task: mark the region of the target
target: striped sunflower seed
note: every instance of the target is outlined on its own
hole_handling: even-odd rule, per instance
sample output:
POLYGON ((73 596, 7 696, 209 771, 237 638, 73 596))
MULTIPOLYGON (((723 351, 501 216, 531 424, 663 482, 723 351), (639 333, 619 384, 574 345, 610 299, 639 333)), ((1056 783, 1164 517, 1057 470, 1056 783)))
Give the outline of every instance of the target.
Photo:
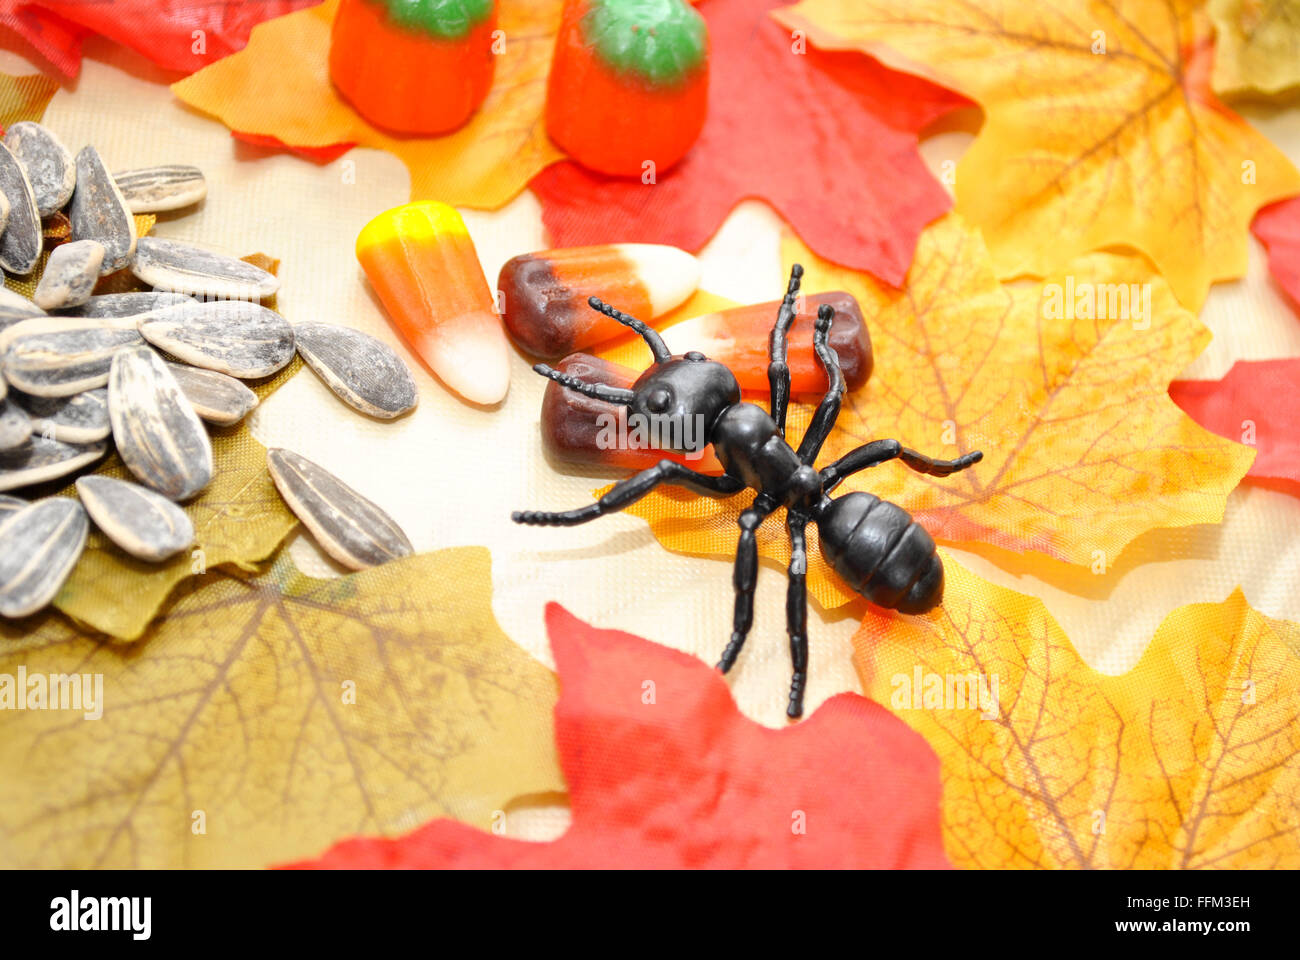
POLYGON ((279 279, 272 274, 242 260, 186 243, 154 237, 140 239, 132 269, 136 277, 157 289, 172 292, 200 295, 208 299, 258 300, 274 294, 279 289, 279 279))
POLYGON ((31 185, 21 164, 9 148, 0 143, 0 190, 8 200, 9 212, 0 241, 0 265, 8 272, 21 275, 29 274, 36 265, 43 243, 40 218, 31 185))
POLYGON ((306 322, 293 325, 297 349, 307 363, 340 398, 361 412, 380 419, 393 419, 414 409, 418 401, 416 386, 408 368, 388 345, 369 335, 347 327, 317 322, 306 322))
POLYGON ((268 376, 284 367, 295 355, 293 327, 279 314, 259 304, 240 301, 196 302, 166 309, 140 321, 140 333, 151 343, 186 363, 224 373, 242 379, 254 379, 268 376))
POLYGON ((33 424, 27 412, 15 402, 13 396, 0 401, 0 451, 12 451, 30 442, 33 432, 33 424))
POLYGON ((111 433, 111 424, 108 409, 107 389, 102 387, 66 398, 46 398, 21 395, 16 398, 30 417, 34 433, 67 443, 91 443, 106 439, 111 433))
POLYGON ((95 239, 107 250, 100 270, 102 275, 121 269, 129 263, 136 251, 137 237, 134 217, 95 148, 87 145, 76 156, 76 184, 68 210, 73 239, 95 239))
POLYGON ((185 303, 195 302, 193 298, 184 294, 151 291, 93 295, 83 305, 64 311, 63 315, 99 318, 121 318, 135 317, 185 303))
POLYGON ((267 451, 268 468, 277 488, 289 507, 308 528, 325 551, 338 562, 354 570, 375 566, 413 553, 413 547, 401 529, 384 511, 318 465, 291 451, 277 448, 267 451))
POLYGON ((259 402, 257 395, 240 381, 223 373, 185 365, 168 363, 168 367, 175 377, 181 389, 201 419, 220 426, 229 426, 237 423, 257 406, 259 402))
POLYGON ((0 452, 0 492, 18 489, 64 477, 103 457, 108 449, 107 443, 81 444, 67 444, 34 434, 28 444, 13 451, 0 452))
POLYGON ((88 519, 81 505, 69 497, 52 497, 29 505, 7 517, 0 525, 0 616, 15 618, 28 616, 41 610, 53 600, 82 554, 88 533, 88 519))
POLYGON ((28 505, 28 501, 10 495, 0 494, 0 525, 10 515, 28 505))
POLYGON ((106 253, 104 246, 94 239, 83 239, 59 245, 50 254, 33 298, 35 305, 46 310, 79 306, 89 299, 100 274, 100 270, 106 253))
POLYGON ((206 181, 201 171, 195 166, 173 164, 136 169, 115 173, 113 177, 134 214, 175 210, 196 203, 206 196, 206 181))
POLYGON ((33 121, 21 121, 10 126, 4 135, 3 144, 8 147, 23 166, 32 188, 39 215, 45 217, 59 211, 71 198, 76 182, 76 168, 72 154, 49 129, 33 121))
POLYGON ((122 461, 141 482, 172 500, 183 501, 195 495, 209 483, 213 474, 213 457, 211 445, 205 429, 165 363, 154 351, 146 347, 134 347, 119 351, 113 358, 108 390, 113 438, 122 461))
POLYGON ((153 491, 134 483, 104 476, 88 475, 77 480, 76 488, 86 510, 98 528, 119 547, 130 555, 147 562, 160 563, 193 544, 195 531, 191 521, 178 506, 153 491))
POLYGON ((107 383, 113 356, 122 349, 142 344, 139 331, 118 322, 106 322, 74 318, 49 318, 29 321, 4 332, 8 335, 21 326, 28 331, 9 339, 3 358, 4 374, 10 385, 26 393, 40 397, 65 397, 91 390, 107 383))

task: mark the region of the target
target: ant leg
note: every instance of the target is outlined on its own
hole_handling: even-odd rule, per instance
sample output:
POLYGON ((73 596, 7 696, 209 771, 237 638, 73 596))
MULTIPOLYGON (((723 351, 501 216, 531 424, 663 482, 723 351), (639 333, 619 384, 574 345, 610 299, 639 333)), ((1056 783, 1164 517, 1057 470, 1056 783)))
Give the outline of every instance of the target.
POLYGON ((656 465, 618 483, 596 502, 581 508, 560 512, 520 511, 512 512, 512 521, 522 524, 568 526, 584 523, 609 513, 621 510, 641 499, 662 482, 686 487, 704 495, 717 496, 734 494, 744 488, 743 483, 727 475, 715 476, 695 472, 674 461, 662 460, 656 465))
POLYGON ((829 331, 836 311, 828 304, 824 304, 819 308, 813 336, 814 352, 828 379, 828 388, 796 452, 802 464, 811 465, 816 459, 824 442, 833 428, 840 412, 845 385, 837 353, 829 344, 829 331))
POLYGON ((779 432, 784 436, 788 402, 790 397, 790 378, 787 360, 787 343, 788 331, 796 316, 796 300, 800 287, 803 270, 801 265, 793 264, 787 290, 779 309, 777 318, 770 336, 768 376, 771 396, 770 412, 779 432))
POLYGON ((808 660, 806 573, 807 566, 805 528, 809 518, 801 513, 789 512, 787 522, 791 546, 791 557, 788 570, 789 581, 787 599, 787 627, 790 643, 793 671, 787 714, 790 719, 798 719, 803 713, 803 698, 806 685, 808 660))
POLYGON ((903 446, 895 439, 885 439, 871 442, 853 450, 820 471, 824 492, 828 493, 844 479, 852 474, 895 458, 901 459, 911 469, 924 474, 941 477, 945 477, 974 465, 982 459, 982 451, 973 451, 953 460, 944 460, 928 457, 903 446))
POLYGON ((740 533, 733 575, 735 591, 735 607, 732 636, 717 665, 723 673, 728 672, 734 664, 742 648, 753 621, 753 599, 757 581, 758 563, 756 532, 766 518, 778 506, 777 502, 766 494, 759 494, 739 518, 740 533))

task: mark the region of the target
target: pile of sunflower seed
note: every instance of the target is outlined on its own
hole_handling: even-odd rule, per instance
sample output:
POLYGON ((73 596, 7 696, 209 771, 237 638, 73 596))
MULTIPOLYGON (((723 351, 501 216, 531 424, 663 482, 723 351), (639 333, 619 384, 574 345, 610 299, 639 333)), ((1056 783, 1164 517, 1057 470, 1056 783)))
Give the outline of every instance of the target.
MULTIPOLYGON (((34 122, 12 124, 0 143, 0 265, 7 275, 30 276, 43 251, 42 217, 67 216, 70 239, 53 248, 31 299, 0 285, 0 616, 22 618, 49 605, 82 555, 91 521, 122 551, 142 561, 160 563, 194 545, 195 528, 179 504, 196 496, 213 480, 214 460, 206 423, 222 428, 237 423, 257 405, 257 396, 242 381, 271 377, 298 354, 343 401, 372 418, 395 419, 416 407, 415 382, 403 361, 381 341, 349 328, 319 322, 293 324, 259 302, 277 292, 279 279, 253 264, 180 241, 137 236, 133 214, 181 209, 205 198, 207 184, 198 168, 172 164, 111 174, 92 145, 74 157, 51 131, 34 122), (102 461, 112 446, 136 482, 89 474, 75 481, 79 500, 55 495, 29 503, 11 492, 70 477, 102 461), (93 295, 99 278, 127 268, 152 291, 93 295)), ((314 463, 283 449, 268 453, 269 472, 286 502, 331 557, 356 570, 414 552, 403 532, 381 509, 314 463)))

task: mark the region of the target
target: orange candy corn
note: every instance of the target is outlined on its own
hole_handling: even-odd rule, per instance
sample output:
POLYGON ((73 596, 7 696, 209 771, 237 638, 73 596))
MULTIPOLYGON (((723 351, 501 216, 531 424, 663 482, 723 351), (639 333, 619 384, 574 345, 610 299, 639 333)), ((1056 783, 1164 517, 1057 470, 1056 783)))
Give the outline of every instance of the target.
MULTIPOLYGON (((676 355, 694 349, 731 368, 743 391, 769 392, 768 371, 770 334, 780 305, 779 300, 766 303, 739 307, 686 320, 661 332, 666 343, 676 355)), ((829 336, 830 345, 836 350, 848 390, 856 389, 866 383, 872 370, 873 360, 871 341, 857 299, 847 292, 828 292, 802 296, 798 314, 788 333, 788 362, 792 394, 823 393, 828 387, 826 376, 815 358, 811 338, 818 309, 824 302, 836 308, 829 336)))
POLYGON ((649 321, 677 307, 695 292, 701 272, 696 257, 675 247, 653 244, 615 244, 610 245, 548 250, 516 257, 504 264, 498 279, 506 330, 520 347, 539 357, 555 358, 626 333, 628 328, 589 307, 587 299, 594 296, 641 320, 649 321))
POLYGON ((567 0, 552 62, 546 108, 547 132, 572 158, 590 169, 609 174, 642 176, 650 171, 663 172, 681 159, 700 135, 706 117, 708 89, 708 39, 706 21, 684 0, 567 0))
POLYGON ((351 105, 371 123, 397 132, 433 135, 449 132, 463 125, 479 107, 491 86, 495 63, 492 46, 497 20, 495 0, 341 0, 332 28, 329 61, 331 80, 351 105))
POLYGON ((495 305, 472 241, 458 212, 446 204, 426 201, 402 205, 377 216, 362 229, 356 243, 356 255, 397 330, 445 384, 470 401, 492 405, 506 397, 509 381, 509 349, 495 305))
MULTIPOLYGON (((636 432, 626 429, 628 411, 626 407, 591 398, 550 381, 545 390, 541 419, 543 446, 549 456, 561 461, 635 470, 653 466, 663 459, 675 460, 701 472, 717 474, 723 471, 710 445, 692 459, 675 452, 666 452, 639 442, 636 432)), ((589 382, 627 388, 638 378, 639 372, 609 361, 582 353, 575 353, 556 363, 556 369, 589 382)))

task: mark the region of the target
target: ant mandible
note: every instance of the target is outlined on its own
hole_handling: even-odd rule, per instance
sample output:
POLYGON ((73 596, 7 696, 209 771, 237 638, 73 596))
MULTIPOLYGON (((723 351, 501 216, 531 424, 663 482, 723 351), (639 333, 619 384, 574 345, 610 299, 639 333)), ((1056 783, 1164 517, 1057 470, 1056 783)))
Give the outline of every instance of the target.
POLYGON ((849 475, 895 458, 922 474, 943 477, 976 464, 983 454, 976 450, 949 461, 924 456, 891 439, 876 440, 855 449, 818 471, 813 465, 839 414, 845 387, 837 355, 828 340, 835 309, 822 304, 814 326, 813 347, 829 385, 796 451, 784 438, 790 390, 787 341, 803 270, 795 264, 770 337, 768 373, 772 413, 740 400, 740 387, 730 369, 696 351, 672 356, 658 332, 594 297, 589 306, 639 333, 651 350, 655 361, 628 390, 587 382, 540 363, 534 370, 567 388, 596 399, 628 407, 635 416, 660 419, 679 453, 697 453, 711 442, 725 472, 718 476, 700 473, 667 459, 618 483, 593 504, 563 512, 514 511, 514 522, 539 525, 577 525, 632 505, 661 483, 676 484, 709 496, 728 496, 750 487, 758 493, 739 518, 740 533, 734 570, 735 604, 733 632, 717 666, 724 674, 734 665, 751 627, 758 566, 756 530, 780 505, 786 508, 791 554, 788 570, 787 623, 794 671, 786 715, 801 717, 808 665, 805 528, 809 522, 817 524, 823 556, 852 589, 879 606, 911 614, 927 612, 941 601, 944 571, 932 537, 903 508, 861 491, 833 498, 828 495, 849 475), (698 418, 706 430, 686 430, 686 418, 698 418))

